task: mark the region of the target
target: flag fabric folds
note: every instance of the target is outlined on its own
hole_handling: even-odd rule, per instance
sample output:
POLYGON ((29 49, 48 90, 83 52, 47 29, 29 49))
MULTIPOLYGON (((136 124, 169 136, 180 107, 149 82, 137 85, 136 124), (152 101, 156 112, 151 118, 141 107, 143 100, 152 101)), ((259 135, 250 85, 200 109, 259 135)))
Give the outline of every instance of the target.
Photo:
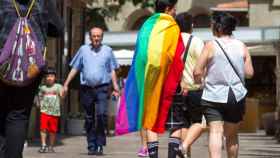
POLYGON ((143 129, 148 129, 160 133, 164 132, 164 126, 172 100, 179 82, 180 81, 183 68, 183 63, 181 57, 184 50, 184 47, 179 28, 173 17, 167 14, 160 13, 156 13, 147 20, 146 21, 141 28, 138 34, 135 51, 131 67, 120 100, 120 104, 117 113, 115 131, 117 135, 125 134, 143 129))

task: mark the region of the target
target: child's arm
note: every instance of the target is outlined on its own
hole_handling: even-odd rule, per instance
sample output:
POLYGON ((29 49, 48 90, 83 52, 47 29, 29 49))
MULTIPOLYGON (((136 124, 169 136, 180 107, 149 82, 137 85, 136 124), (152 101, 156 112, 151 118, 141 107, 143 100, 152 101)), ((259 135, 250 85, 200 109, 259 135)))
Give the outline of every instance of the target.
POLYGON ((59 94, 60 98, 63 98, 61 99, 65 98, 65 94, 66 95, 62 85, 59 85, 59 94))

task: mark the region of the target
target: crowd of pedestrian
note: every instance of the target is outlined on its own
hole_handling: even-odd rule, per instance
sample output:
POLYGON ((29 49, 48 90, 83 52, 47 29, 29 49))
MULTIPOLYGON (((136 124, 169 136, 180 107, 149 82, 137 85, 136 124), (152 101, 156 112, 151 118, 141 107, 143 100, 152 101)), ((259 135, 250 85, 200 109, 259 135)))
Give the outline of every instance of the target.
MULTIPOLYGON (((247 92, 244 79, 253 77, 254 72, 250 55, 245 44, 239 40, 235 39, 232 33, 236 28, 238 22, 234 17, 226 13, 212 14, 211 28, 213 35, 212 40, 205 42, 192 34, 193 26, 192 16, 187 13, 176 14, 176 6, 177 0, 155 0, 155 14, 148 19, 141 28, 141 32, 138 36, 136 52, 126 84, 141 83, 140 91, 125 85, 122 91, 119 87, 116 71, 119 67, 111 47, 102 43, 104 33, 102 28, 95 26, 89 30, 91 43, 82 45, 73 58, 69 65, 71 69, 67 77, 62 85, 56 82, 56 70, 50 67, 38 73, 33 79, 29 81, 29 74, 36 72, 35 66, 38 59, 34 50, 40 48, 45 48, 47 35, 58 36, 63 32, 63 25, 54 8, 55 6, 52 1, 18 0, 0 0, 0 7, 0 98, 1 102, 0 111, 0 158, 22 158, 22 154, 30 112, 34 97, 37 93, 38 106, 40 110, 40 128, 41 144, 40 153, 55 152, 54 148, 60 114, 61 101, 69 91, 69 85, 76 75, 80 74, 80 104, 85 112, 85 127, 87 142, 88 155, 103 155, 103 149, 106 144, 106 133, 108 118, 108 100, 111 96, 123 98, 130 95, 139 94, 139 98, 126 103, 133 105, 144 105, 142 111, 137 107, 142 117, 136 125, 141 128, 133 131, 140 130, 141 146, 137 154, 140 157, 157 158, 161 131, 167 128, 169 132, 168 151, 168 158, 191 158, 191 146, 207 126, 209 130, 209 157, 214 158, 221 158, 223 140, 225 137, 227 154, 229 158, 237 158, 239 146, 238 141, 238 127, 245 113, 245 100, 247 92), (164 41, 163 47, 160 51, 158 46, 153 45, 147 47, 145 40, 149 40, 147 44, 164 41), (9 38, 17 29, 11 30, 12 26, 20 28, 14 38, 9 38), (18 55, 11 60, 2 54, 11 52, 10 59, 14 54, 18 55), (23 34, 26 39, 17 41, 19 34, 23 34), (29 62, 31 68, 24 68, 24 62, 29 62), (135 79, 134 68, 141 74, 135 79), (9 20, 4 19, 3 16, 11 16, 9 20), (142 51, 141 48, 146 48, 150 51, 142 51), (4 60, 10 62, 6 67, 4 60), (153 33, 151 27, 157 27, 153 33), (27 21, 21 21, 24 16, 27 21), (29 85, 23 85, 27 81, 29 85), (25 52, 28 56, 25 59, 25 52), (27 14, 22 16, 22 12, 27 14), (34 37, 33 32, 38 38, 34 37)), ((132 85, 136 87, 140 85, 132 85)))
MULTIPOLYGON (((200 135, 205 127, 202 120, 205 119, 209 130, 209 156, 212 158, 221 158, 223 141, 225 139, 228 158, 237 158, 239 146, 238 139, 238 128, 239 124, 242 120, 245 113, 245 100, 247 92, 245 85, 245 78, 251 78, 254 73, 251 58, 244 43, 234 38, 232 32, 236 29, 237 21, 231 14, 223 13, 212 14, 211 28, 214 36, 212 40, 204 42, 197 37, 191 35, 193 23, 191 15, 184 13, 180 14, 175 17, 177 23, 180 28, 185 48, 182 57, 184 64, 184 68, 180 82, 174 95, 173 102, 169 112, 169 118, 166 124, 170 132, 168 148, 168 157, 171 158, 178 156, 182 158, 191 158, 191 146, 200 135)), ((147 137, 148 138, 147 147, 150 158, 158 158, 157 148, 158 144, 158 139, 156 134, 152 135, 153 145, 149 141, 149 131, 147 137)), ((176 5, 176 1, 165 1, 157 0, 156 5, 165 6, 165 13, 176 5)), ((174 16, 174 14, 169 15, 174 16)), ((149 129, 153 133, 151 129, 149 129)))

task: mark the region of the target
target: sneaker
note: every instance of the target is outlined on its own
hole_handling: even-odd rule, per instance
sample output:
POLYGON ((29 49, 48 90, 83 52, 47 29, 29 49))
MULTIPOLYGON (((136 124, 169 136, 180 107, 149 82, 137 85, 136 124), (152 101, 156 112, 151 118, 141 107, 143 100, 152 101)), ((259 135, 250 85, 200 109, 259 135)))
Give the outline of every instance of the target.
POLYGON ((48 151, 48 147, 45 145, 41 146, 41 148, 37 151, 40 153, 46 153, 48 151))
POLYGON ((88 153, 88 155, 96 155, 96 151, 94 150, 89 150, 88 153))
POLYGON ((189 150, 184 149, 181 144, 179 147, 178 156, 181 158, 191 158, 191 151, 189 150))
POLYGON ((97 146, 96 152, 95 155, 100 156, 104 155, 103 154, 103 147, 101 146, 97 146))
POLYGON ((187 153, 187 158, 191 158, 191 152, 189 150, 187 153))
POLYGON ((191 154, 190 151, 186 151, 182 146, 181 144, 179 147, 178 156, 181 158, 191 158, 191 154))
POLYGON ((48 148, 48 152, 51 153, 55 153, 55 151, 53 147, 49 147, 51 148, 48 148))
POLYGON ((146 148, 141 147, 138 152, 137 155, 140 157, 148 157, 149 156, 148 149, 146 148))

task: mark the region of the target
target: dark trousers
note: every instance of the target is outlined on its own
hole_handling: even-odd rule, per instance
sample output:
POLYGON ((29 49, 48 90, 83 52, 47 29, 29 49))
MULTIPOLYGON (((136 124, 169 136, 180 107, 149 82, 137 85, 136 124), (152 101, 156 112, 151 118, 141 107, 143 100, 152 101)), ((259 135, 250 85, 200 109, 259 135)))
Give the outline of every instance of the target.
POLYGON ((26 138, 29 118, 30 114, 31 107, 33 103, 33 99, 36 92, 38 86, 39 81, 32 84, 27 87, 14 87, 8 86, 0 82, 0 158, 22 158, 22 154, 24 145, 24 142, 26 138))
POLYGON ((95 150, 97 146, 102 146, 106 145, 106 139, 105 130, 107 126, 107 119, 108 99, 109 95, 108 94, 109 87, 108 85, 104 85, 96 88, 92 88, 87 86, 81 86, 81 92, 80 90, 81 98, 81 104, 83 107, 85 111, 85 127, 87 135, 88 149, 89 150, 95 150))

